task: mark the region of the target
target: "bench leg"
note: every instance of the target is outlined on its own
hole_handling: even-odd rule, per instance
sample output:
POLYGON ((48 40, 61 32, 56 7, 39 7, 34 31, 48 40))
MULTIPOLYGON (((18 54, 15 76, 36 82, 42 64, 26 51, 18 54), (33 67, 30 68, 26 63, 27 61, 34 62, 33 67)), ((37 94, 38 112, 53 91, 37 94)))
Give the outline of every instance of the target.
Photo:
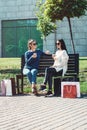
POLYGON ((16 75, 17 88, 18 94, 23 93, 23 75, 16 75), (21 79, 21 93, 19 87, 20 86, 19 82, 21 79))
POLYGON ((17 85, 17 92, 19 95, 19 75, 16 75, 16 79, 17 85))
POLYGON ((21 91, 23 94, 23 76, 22 74, 21 81, 21 91))
POLYGON ((16 95, 16 91, 15 84, 15 78, 9 78, 11 79, 12 89, 12 95, 16 95))

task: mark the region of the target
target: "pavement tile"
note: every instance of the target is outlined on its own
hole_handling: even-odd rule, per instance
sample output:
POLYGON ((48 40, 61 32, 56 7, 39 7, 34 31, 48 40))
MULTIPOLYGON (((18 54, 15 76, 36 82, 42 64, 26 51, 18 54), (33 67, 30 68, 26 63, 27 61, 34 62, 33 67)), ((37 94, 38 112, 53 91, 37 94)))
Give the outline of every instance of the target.
POLYGON ((33 95, 26 95, 24 96, 20 96, 4 97, 0 96, 0 130, 87 130, 87 98, 79 98, 73 99, 57 97, 51 97, 46 98, 43 96, 37 97, 33 95))

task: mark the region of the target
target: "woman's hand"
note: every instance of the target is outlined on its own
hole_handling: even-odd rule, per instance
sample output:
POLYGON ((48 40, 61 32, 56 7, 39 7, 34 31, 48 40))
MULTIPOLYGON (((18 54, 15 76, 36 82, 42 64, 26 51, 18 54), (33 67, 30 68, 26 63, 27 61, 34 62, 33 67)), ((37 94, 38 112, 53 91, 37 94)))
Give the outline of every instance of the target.
POLYGON ((55 54, 52 54, 52 57, 55 61, 55 56, 56 58, 55 54))
POLYGON ((44 53, 49 54, 50 54, 50 51, 48 50, 44 53))
POLYGON ((54 61, 58 58, 57 57, 56 54, 52 54, 52 57, 54 61))
POLYGON ((37 56, 37 54, 35 53, 33 53, 32 58, 36 58, 37 56))

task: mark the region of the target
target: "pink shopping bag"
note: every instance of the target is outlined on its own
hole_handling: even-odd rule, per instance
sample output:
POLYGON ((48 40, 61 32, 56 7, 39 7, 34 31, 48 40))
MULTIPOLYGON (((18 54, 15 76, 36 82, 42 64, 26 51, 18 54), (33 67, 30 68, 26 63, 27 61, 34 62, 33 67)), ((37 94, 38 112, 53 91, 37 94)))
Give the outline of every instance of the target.
POLYGON ((1 94, 0 95, 2 96, 6 96, 6 89, 4 80, 2 80, 1 83, 1 94))

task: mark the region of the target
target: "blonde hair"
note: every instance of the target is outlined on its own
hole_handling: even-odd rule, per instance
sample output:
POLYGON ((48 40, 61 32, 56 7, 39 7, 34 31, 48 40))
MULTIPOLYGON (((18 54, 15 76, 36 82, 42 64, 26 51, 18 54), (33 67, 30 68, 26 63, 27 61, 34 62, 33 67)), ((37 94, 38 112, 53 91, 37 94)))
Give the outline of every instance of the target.
POLYGON ((36 43, 36 41, 32 39, 30 39, 29 41, 28 39, 28 44, 27 45, 29 50, 31 50, 31 47, 32 43, 36 43))

